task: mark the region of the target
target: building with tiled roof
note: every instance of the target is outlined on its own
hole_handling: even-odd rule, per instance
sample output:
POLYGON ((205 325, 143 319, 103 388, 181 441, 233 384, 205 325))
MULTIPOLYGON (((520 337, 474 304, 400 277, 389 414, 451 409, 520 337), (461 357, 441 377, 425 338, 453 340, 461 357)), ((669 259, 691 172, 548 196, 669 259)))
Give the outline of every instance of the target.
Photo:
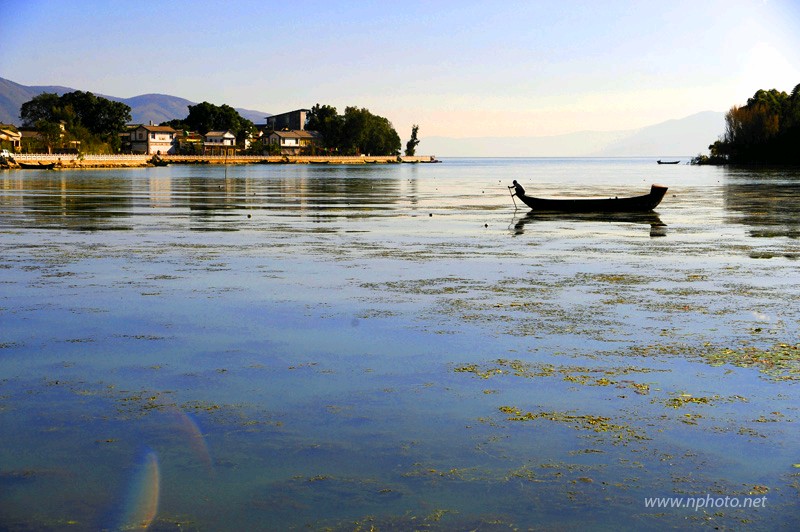
POLYGON ((176 143, 176 130, 168 126, 140 125, 130 131, 130 149, 131 153, 152 155, 159 154, 174 154, 177 148, 176 143))

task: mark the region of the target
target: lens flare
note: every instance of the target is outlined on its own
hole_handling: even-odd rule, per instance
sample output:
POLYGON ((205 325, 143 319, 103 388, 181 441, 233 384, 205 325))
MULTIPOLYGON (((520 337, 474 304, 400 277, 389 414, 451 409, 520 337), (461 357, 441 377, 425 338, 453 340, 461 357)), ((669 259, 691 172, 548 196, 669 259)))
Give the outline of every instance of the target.
POLYGON ((157 514, 158 510, 160 483, 160 474, 158 458, 154 451, 148 450, 139 466, 131 483, 126 501, 126 511, 119 526, 119 530, 146 530, 151 525, 157 514))
POLYGON ((170 411, 173 417, 175 425, 188 443, 197 459, 204 465, 210 476, 214 477, 214 467, 213 462, 208 444, 199 427, 195 420, 189 415, 179 408, 172 408, 170 411))

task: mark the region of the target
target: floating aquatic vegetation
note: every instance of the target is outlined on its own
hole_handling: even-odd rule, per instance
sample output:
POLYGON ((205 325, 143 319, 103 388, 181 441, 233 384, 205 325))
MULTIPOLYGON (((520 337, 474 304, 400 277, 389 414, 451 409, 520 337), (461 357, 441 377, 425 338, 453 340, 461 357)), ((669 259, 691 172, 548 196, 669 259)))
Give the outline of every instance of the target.
POLYGON ((578 430, 590 431, 596 433, 608 433, 612 435, 612 442, 616 443, 621 442, 625 443, 635 440, 645 440, 650 439, 643 433, 638 431, 629 425, 620 423, 613 423, 610 417, 591 415, 582 415, 556 411, 526 412, 512 406, 500 406, 499 411, 507 415, 507 421, 527 421, 546 420, 566 424, 578 430))
POLYGON ((679 408, 687 404, 698 404, 709 405, 721 399, 721 397, 717 395, 710 397, 701 396, 699 397, 695 397, 687 393, 682 393, 664 401, 665 405, 672 408, 679 408))
POLYGON ((592 367, 546 364, 533 364, 515 360, 498 359, 493 363, 484 365, 472 364, 459 365, 454 368, 455 373, 471 373, 482 379, 489 379, 493 377, 505 375, 523 378, 542 378, 560 376, 563 381, 586 386, 615 386, 619 388, 632 387, 637 394, 646 395, 650 392, 650 385, 646 383, 640 383, 630 380, 615 380, 608 377, 615 377, 639 373, 647 373, 666 370, 632 366, 614 367, 592 367))
POLYGON ((728 348, 714 348, 706 344, 710 350, 704 354, 705 361, 717 366, 728 364, 741 368, 755 367, 763 374, 774 381, 793 381, 800 380, 800 344, 779 343, 770 348, 764 349, 753 346, 746 346, 738 349, 728 348))
POLYGON ((628 274, 615 274, 599 273, 597 274, 584 274, 580 276, 583 280, 585 277, 585 282, 590 285, 594 282, 599 282, 609 284, 634 285, 646 284, 658 279, 655 278, 650 278, 643 276, 628 274))

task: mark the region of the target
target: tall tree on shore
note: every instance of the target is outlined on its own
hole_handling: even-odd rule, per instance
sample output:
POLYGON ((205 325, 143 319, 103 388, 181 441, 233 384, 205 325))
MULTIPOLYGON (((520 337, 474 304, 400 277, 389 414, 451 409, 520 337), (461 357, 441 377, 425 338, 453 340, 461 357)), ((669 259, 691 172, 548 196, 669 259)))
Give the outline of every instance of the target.
POLYGON ((240 116, 238 112, 233 108, 226 104, 218 106, 205 101, 203 103, 188 106, 189 112, 188 116, 181 122, 187 125, 191 129, 197 131, 202 134, 206 134, 210 131, 229 130, 236 136, 238 141, 242 141, 247 134, 251 132, 254 126, 252 122, 240 116))
POLYGON ((416 148, 420 141, 417 138, 419 127, 417 124, 412 126, 411 138, 406 144, 405 155, 410 156, 414 156, 415 154, 416 148))
POLYGON ((744 106, 733 106, 725 116, 726 128, 723 138, 711 146, 712 156, 716 154, 726 157, 728 161, 735 163, 800 163, 800 152, 797 148, 800 137, 800 84, 797 84, 790 95, 775 89, 757 91, 744 106))
POLYGON ((36 96, 28 102, 23 103, 20 109, 20 117, 24 126, 32 127, 38 122, 43 120, 49 122, 59 122, 62 118, 62 114, 60 98, 56 93, 43 93, 36 96))
POLYGON ((344 121, 342 116, 339 115, 335 107, 328 105, 321 105, 318 103, 310 109, 310 111, 305 128, 310 131, 316 131, 322 135, 324 147, 329 151, 333 151, 338 152, 342 143, 342 137, 344 121))
POLYGON ((346 107, 344 117, 344 132, 343 145, 346 153, 355 154, 388 155, 399 155, 401 144, 399 136, 388 119, 372 114, 366 108, 346 107))
POLYGON ((322 134, 325 147, 330 151, 345 155, 361 154, 382 155, 399 155, 401 146, 401 141, 397 133, 389 120, 373 114, 366 109, 353 106, 347 107, 343 115, 339 115, 335 107, 317 104, 310 111, 306 129, 318 132, 322 134))
POLYGON ((131 108, 123 103, 96 96, 90 92, 75 91, 63 95, 60 100, 62 105, 66 108, 71 108, 78 123, 95 135, 115 135, 125 129, 125 125, 131 120, 131 108))
POLYGON ((52 93, 42 93, 21 106, 20 117, 24 125, 36 127, 47 141, 48 147, 53 147, 56 129, 58 138, 66 141, 70 138, 81 141, 84 146, 104 143, 115 152, 119 147, 119 133, 124 131, 126 123, 131 120, 130 107, 125 104, 96 96, 89 92, 75 91, 60 96, 52 93))

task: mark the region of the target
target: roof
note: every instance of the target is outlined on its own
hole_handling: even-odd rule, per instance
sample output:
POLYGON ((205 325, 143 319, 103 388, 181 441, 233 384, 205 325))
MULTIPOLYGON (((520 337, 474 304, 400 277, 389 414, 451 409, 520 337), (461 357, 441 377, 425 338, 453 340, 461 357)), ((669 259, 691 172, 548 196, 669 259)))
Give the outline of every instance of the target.
POLYGON ((208 137, 227 137, 225 136, 235 137, 235 136, 231 131, 227 130, 228 131, 211 131, 207 132, 205 136, 208 137))
POLYGON ((146 125, 142 125, 135 129, 143 128, 150 132, 163 132, 174 133, 177 131, 173 128, 168 126, 158 126, 146 125))
POLYGON ((302 112, 308 113, 312 111, 309 109, 298 109, 296 110, 290 111, 273 115, 272 115, 265 117, 269 120, 278 117, 282 117, 284 116, 302 112))
POLYGON ((282 138, 312 138, 316 139, 321 138, 321 134, 315 131, 301 130, 290 130, 286 131, 275 131, 270 134, 272 135, 276 135, 282 138))

